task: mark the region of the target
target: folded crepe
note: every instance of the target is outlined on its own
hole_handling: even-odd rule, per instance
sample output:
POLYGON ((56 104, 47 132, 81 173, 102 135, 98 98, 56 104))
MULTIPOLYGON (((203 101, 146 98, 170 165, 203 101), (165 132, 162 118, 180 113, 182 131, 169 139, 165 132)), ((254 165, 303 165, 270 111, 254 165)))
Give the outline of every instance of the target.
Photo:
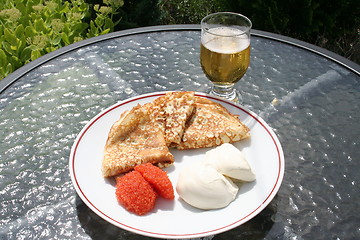
POLYGON ((149 162, 160 167, 168 166, 174 162, 174 157, 170 152, 166 144, 163 132, 158 125, 151 121, 151 116, 147 109, 142 107, 141 105, 137 105, 132 109, 123 113, 118 121, 111 127, 105 147, 104 152, 104 156, 102 164, 102 172, 105 177, 113 176, 130 171, 136 166, 144 163, 149 162))
POLYGON ((241 122, 238 116, 231 113, 223 106, 208 99, 200 97, 195 97, 194 110, 187 122, 184 130, 182 140, 179 144, 175 145, 176 148, 181 150, 188 149, 200 148, 217 146, 226 143, 232 143, 250 137, 249 128, 241 122))
POLYGON ((124 112, 110 130, 104 151, 104 156, 102 164, 102 170, 105 177, 113 176, 130 171, 136 166, 146 162, 149 162, 160 167, 164 167, 168 166, 174 162, 174 156, 170 153, 169 148, 174 147, 180 150, 218 146, 224 143, 231 143, 250 137, 249 129, 241 122, 237 116, 232 114, 223 106, 208 99, 200 97, 194 95, 194 92, 170 92, 142 106, 138 105, 132 109, 124 112))
POLYGON ((193 112, 195 99, 194 92, 170 92, 156 99, 152 102, 143 106, 148 109, 151 114, 153 119, 163 132, 167 146, 171 146, 175 144, 180 144, 182 140, 182 136, 185 128, 185 124, 193 112))

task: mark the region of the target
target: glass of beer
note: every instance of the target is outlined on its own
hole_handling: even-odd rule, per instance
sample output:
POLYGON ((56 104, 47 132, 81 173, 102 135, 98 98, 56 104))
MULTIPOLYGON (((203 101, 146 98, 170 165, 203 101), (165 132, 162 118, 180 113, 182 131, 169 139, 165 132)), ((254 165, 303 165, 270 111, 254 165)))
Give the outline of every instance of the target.
POLYGON ((250 63, 250 31, 252 24, 248 18, 240 14, 227 12, 212 13, 201 20, 201 37, 200 62, 203 70, 207 77, 213 84, 210 94, 224 98, 238 103, 242 103, 242 99, 241 95, 234 87, 235 83, 239 81, 243 77, 247 70, 250 63))

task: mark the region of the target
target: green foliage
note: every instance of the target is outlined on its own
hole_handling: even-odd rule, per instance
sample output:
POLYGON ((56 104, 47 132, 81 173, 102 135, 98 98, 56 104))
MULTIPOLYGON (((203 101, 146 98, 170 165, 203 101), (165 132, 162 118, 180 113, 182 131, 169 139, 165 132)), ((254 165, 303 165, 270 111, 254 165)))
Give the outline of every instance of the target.
POLYGON ((338 35, 338 30, 343 29, 347 25, 348 30, 353 30, 351 24, 355 20, 359 25, 359 18, 357 13, 359 10, 359 2, 352 0, 279 0, 254 0, 250 2, 245 0, 227 0, 230 4, 233 11, 241 12, 251 18, 255 28, 284 34, 303 36, 311 38, 316 35, 326 33, 338 35))
POLYGON ((333 51, 354 61, 360 63, 359 49, 360 47, 360 1, 356 0, 251 0, 189 0, 159 0, 159 7, 161 10, 163 24, 200 23, 201 19, 209 13, 221 11, 228 11, 242 13, 251 19, 254 29, 262 30, 277 33, 295 38, 315 44, 333 51))
POLYGON ((252 21, 255 29, 278 33, 303 40, 328 49, 335 52, 356 62, 360 61, 359 56, 356 55, 356 51, 359 51, 360 45, 360 13, 360 1, 352 0, 255 0, 251 1, 243 0, 224 0, 228 3, 232 11, 240 12, 248 16, 252 21))
POLYGON ((159 18, 161 13, 158 7, 158 0, 125 0, 123 7, 119 11, 119 13, 114 17, 122 20, 117 26, 116 30, 120 30, 138 27, 157 25, 161 24, 159 18))
POLYGON ((165 24, 196 24, 200 23, 201 19, 210 13, 222 11, 226 9, 226 1, 212 0, 159 0, 159 7, 162 13, 161 18, 161 22, 165 24))
POLYGON ((210 13, 224 11, 239 12, 249 17, 253 23, 253 28, 281 34, 300 39, 326 48, 360 63, 360 14, 360 1, 351 0, 210 0, 57 0, 0 0, 0 79, 27 63, 49 52, 77 41, 117 30, 145 26, 164 24, 199 24, 202 18, 210 13))
POLYGON ((112 17, 123 4, 123 1, 115 0, 104 0, 104 6, 96 5, 92 10, 84 0, 72 0, 68 1, 60 0, 11 0, 1 4, 0 9, 0 79, 6 76, 23 65, 43 55, 66 45, 91 37, 107 33, 113 31, 115 26, 118 22, 113 22, 112 17), (89 15, 93 10, 95 17, 87 21, 89 15))

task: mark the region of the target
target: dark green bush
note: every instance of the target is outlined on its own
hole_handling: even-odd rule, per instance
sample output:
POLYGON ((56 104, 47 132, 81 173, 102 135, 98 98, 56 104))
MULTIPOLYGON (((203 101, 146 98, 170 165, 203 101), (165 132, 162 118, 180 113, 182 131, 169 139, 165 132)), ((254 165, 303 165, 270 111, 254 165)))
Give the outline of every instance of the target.
POLYGON ((226 8, 224 4, 226 4, 224 1, 212 0, 159 0, 159 8, 162 14, 160 20, 164 24, 193 24, 200 23, 201 19, 205 16, 211 13, 225 10, 226 8))
POLYGON ((278 33, 312 43, 328 49, 346 57, 360 64, 359 48, 360 50, 360 1, 356 0, 254 0, 250 1, 246 0, 211 0, 207 1, 203 0, 159 0, 159 5, 162 12, 162 24, 189 23, 199 23, 202 18, 209 13, 220 11, 229 11, 241 13, 247 16, 252 20, 254 29, 278 33))
POLYGON ((353 60, 359 61, 359 57, 355 55, 356 51, 359 47, 360 25, 360 1, 352 0, 318 0, 314 1, 310 0, 255 0, 251 1, 241 0, 228 0, 230 7, 234 11, 243 13, 252 19, 254 28, 277 33, 293 37, 327 48, 353 60))
POLYGON ((9 0, 0 5, 0 79, 7 75, 19 67, 42 55, 61 47, 83 39, 118 30, 130 28, 163 24, 198 24, 204 16, 210 13, 222 11, 229 11, 241 13, 249 17, 253 23, 253 28, 285 35, 303 40, 331 50, 360 64, 360 1, 355 0, 215 0, 9 0))

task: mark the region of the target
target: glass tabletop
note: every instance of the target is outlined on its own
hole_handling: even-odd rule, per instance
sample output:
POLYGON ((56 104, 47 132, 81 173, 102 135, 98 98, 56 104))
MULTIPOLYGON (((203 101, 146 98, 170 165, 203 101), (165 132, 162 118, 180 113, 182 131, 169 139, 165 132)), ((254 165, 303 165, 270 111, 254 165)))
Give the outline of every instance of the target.
MULTIPOLYGON (((201 69, 199 62, 200 34, 199 27, 187 27, 179 26, 144 28, 120 32, 84 41, 61 49, 25 66, 0 82, 0 239, 149 239, 118 228, 103 220, 90 210, 78 197, 69 178, 68 159, 72 145, 77 135, 88 121, 104 109, 122 100, 146 93, 173 90, 187 90, 207 92, 211 86, 201 69)), ((360 237, 360 203, 359 199, 360 137, 360 78, 357 64, 354 69, 332 58, 302 46, 298 41, 290 42, 288 38, 280 39, 275 35, 254 31, 251 41, 251 62, 248 72, 236 86, 242 93, 245 107, 260 115, 273 129, 281 141, 285 156, 285 177, 276 198, 256 217, 244 224, 231 230, 208 238, 217 239, 355 239, 360 237)))

